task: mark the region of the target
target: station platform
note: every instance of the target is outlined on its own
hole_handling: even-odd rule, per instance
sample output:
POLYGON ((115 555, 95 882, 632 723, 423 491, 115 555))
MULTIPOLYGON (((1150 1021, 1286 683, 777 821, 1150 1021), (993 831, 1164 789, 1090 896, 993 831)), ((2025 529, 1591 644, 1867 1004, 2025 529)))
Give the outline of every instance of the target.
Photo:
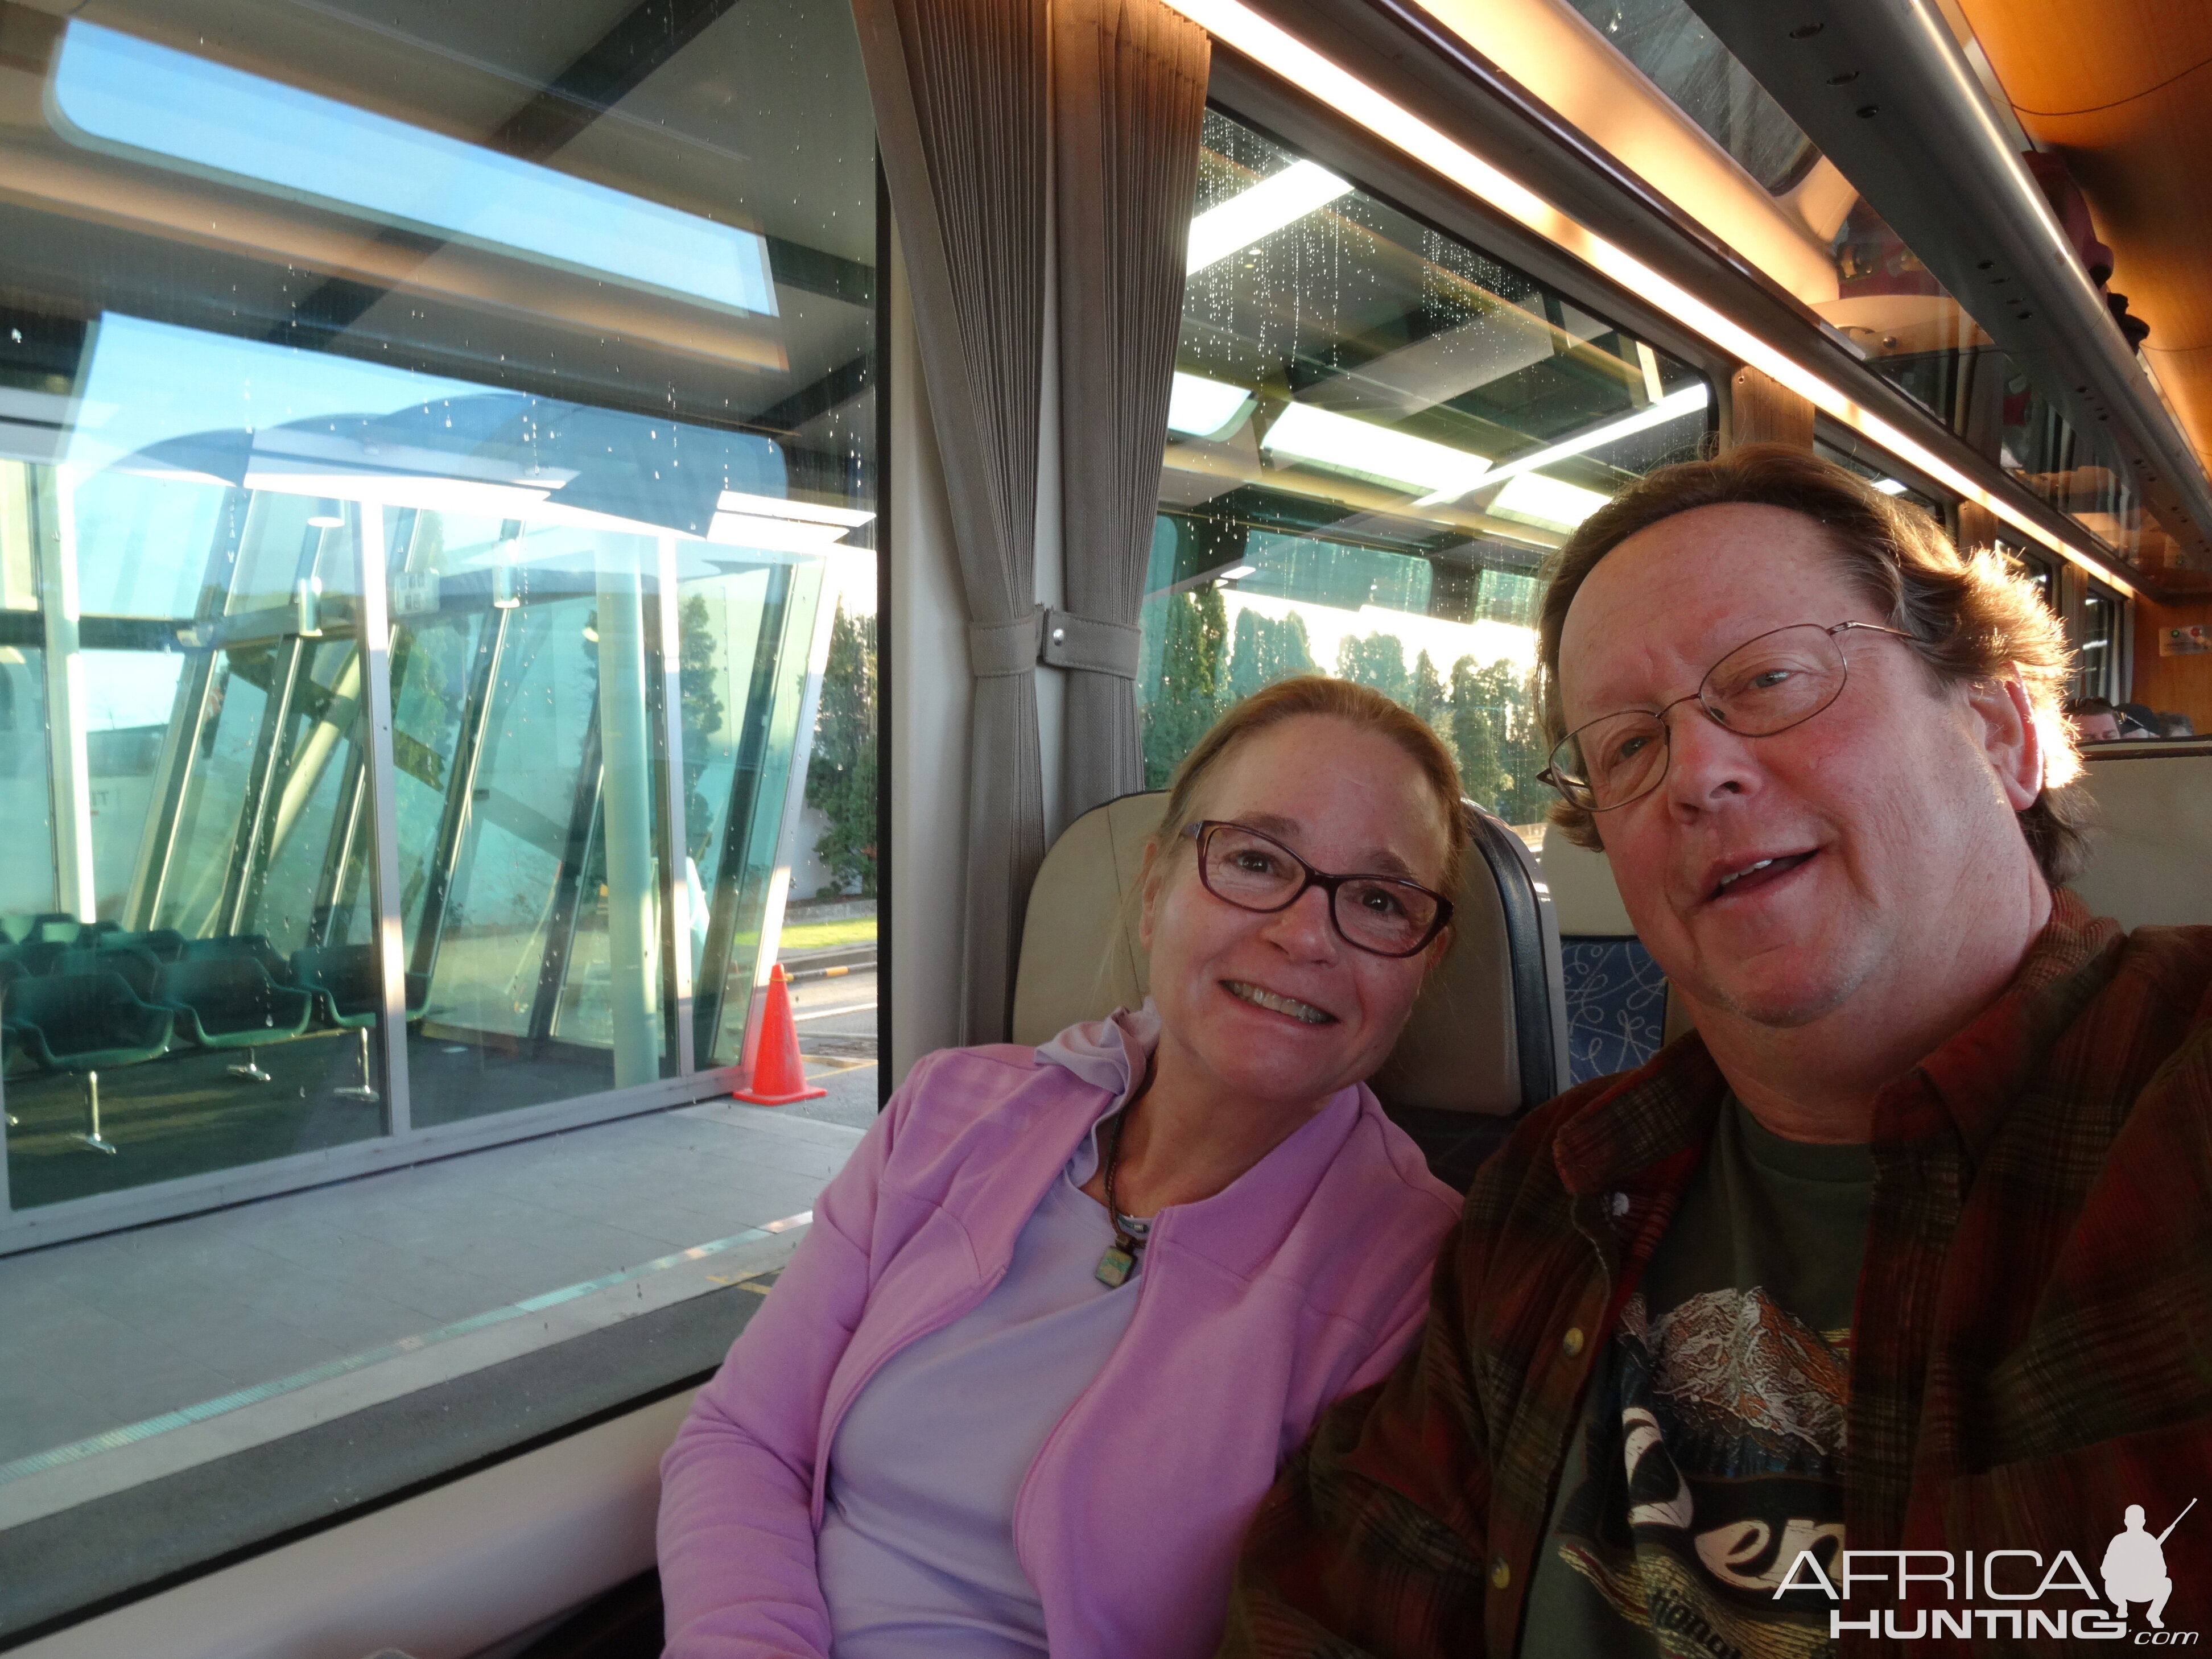
MULTIPOLYGON (((778 1268, 802 1235, 815 1197, 876 1115, 878 1072, 872 1061, 848 1053, 807 1063, 826 1098, 772 1110, 718 1100, 630 1117, 0 1260, 0 1531, 679 1302, 778 1268)), ((819 1010, 872 1000, 873 975, 866 982, 801 999, 819 1010)), ((854 1047, 873 1015, 834 1012, 810 1024, 848 1030, 854 1047)))

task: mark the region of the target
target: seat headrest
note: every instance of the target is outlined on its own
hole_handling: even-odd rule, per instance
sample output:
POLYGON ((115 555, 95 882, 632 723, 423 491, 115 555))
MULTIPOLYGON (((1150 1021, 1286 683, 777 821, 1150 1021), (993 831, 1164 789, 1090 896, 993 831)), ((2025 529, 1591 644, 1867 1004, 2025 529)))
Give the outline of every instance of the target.
POLYGON ((2170 741, 2163 749, 2148 744, 2118 750, 2088 749, 2081 784, 2094 803, 2090 866, 2071 886, 2095 915, 2113 917, 2126 929, 2148 925, 2212 925, 2212 744, 2170 741))
MULTIPOLYGON (((1510 1115, 1565 1086, 1564 1002, 1559 992, 1557 937, 1527 849, 1506 826, 1469 805, 1476 841, 1455 902, 1452 944, 1427 981, 1399 1042, 1372 1084, 1389 1109, 1510 1115)), ((1149 987, 1148 963, 1135 932, 1136 911, 1122 902, 1140 876, 1146 844, 1159 826, 1164 792, 1121 797, 1072 823, 1048 854, 1031 890, 1017 981, 1012 1035, 1017 1043, 1042 1043, 1065 1026, 1139 1002, 1149 987)))
POLYGON ((1637 932, 1628 915, 1605 854, 1577 847, 1554 829, 1545 836, 1540 865, 1563 938, 1630 937, 1637 932))

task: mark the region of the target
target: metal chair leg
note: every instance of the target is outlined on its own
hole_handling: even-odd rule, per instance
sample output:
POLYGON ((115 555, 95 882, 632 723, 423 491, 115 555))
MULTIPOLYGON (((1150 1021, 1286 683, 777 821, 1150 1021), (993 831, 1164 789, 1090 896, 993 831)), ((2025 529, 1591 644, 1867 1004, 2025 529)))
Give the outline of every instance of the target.
POLYGON ((369 1033, 368 1027, 359 1027, 361 1081, 359 1085, 342 1088, 333 1091, 334 1095, 339 1098, 374 1103, 380 1099, 380 1096, 371 1082, 371 1066, 369 1033))
POLYGON ((273 1080, 270 1074, 257 1065, 255 1047, 249 1046, 246 1061, 242 1065, 232 1065, 227 1068, 228 1074, 252 1082, 265 1084, 273 1080))
POLYGON ((92 1149, 111 1156, 116 1155, 118 1149, 102 1136, 97 1071, 88 1070, 84 1074, 87 1088, 88 1131, 75 1137, 92 1149))

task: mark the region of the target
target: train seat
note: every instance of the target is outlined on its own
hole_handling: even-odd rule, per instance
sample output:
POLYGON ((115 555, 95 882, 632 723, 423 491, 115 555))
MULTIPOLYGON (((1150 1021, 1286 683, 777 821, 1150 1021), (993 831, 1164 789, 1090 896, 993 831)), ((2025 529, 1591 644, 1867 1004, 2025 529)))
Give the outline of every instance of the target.
POLYGON ((2073 887, 2097 915, 2112 916, 2128 929, 2148 925, 2212 925, 2212 743, 2169 741, 2096 746, 2087 750, 2085 781, 2096 806, 2091 836, 2094 851, 2090 867, 2073 887))
MULTIPOLYGON (((1386 1109, 1422 1146, 1440 1178, 1462 1188, 1520 1114, 1564 1087, 1565 1030, 1558 972, 1557 930, 1532 858, 1510 828, 1469 805, 1474 846, 1456 902, 1453 944, 1429 981, 1401 1038, 1372 1085, 1386 1109)), ((1017 980, 1012 1033, 1016 1042, 1041 1043, 1066 1025, 1141 1001, 1147 986, 1146 963, 1123 900, 1140 874, 1145 843, 1157 829, 1166 795, 1149 791, 1103 805, 1071 823, 1046 857, 1031 891, 1017 980)))
POLYGON ((1663 975, 1636 934, 1604 854, 1576 846, 1554 830, 1546 836, 1541 860, 1561 934, 1562 977, 1568 1011, 1571 1080, 1575 1084, 1641 1066, 1685 1025, 1663 975))

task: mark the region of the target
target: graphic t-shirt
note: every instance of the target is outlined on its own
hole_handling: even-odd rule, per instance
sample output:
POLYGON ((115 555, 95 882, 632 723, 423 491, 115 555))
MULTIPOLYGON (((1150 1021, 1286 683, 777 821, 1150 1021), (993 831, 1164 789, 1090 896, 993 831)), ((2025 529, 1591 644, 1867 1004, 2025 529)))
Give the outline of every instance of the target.
POLYGON ((1868 1147, 1793 1142, 1765 1131, 1731 1096, 1702 1163, 1600 1362, 1557 1494, 1531 1586, 1522 1653, 1529 1659, 1582 1659, 1593 1655, 1680 1659, 1802 1659, 1831 1653, 1827 1598, 1818 1588, 1773 1596, 1804 1550, 1833 1580, 1843 1541, 1843 1471, 1851 1317, 1873 1188, 1874 1166, 1868 1147))

